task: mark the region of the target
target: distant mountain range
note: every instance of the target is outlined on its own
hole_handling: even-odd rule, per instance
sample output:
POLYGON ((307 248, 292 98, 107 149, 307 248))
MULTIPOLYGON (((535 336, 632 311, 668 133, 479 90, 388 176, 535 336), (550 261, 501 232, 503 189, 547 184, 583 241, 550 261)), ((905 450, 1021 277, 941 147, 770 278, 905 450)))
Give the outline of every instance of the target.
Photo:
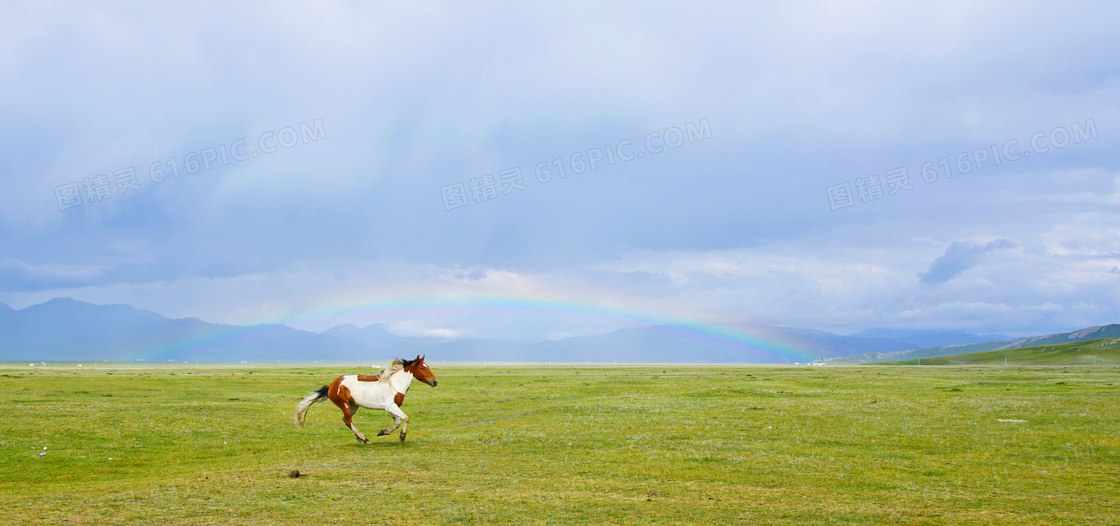
POLYGON ((921 358, 931 358, 1039 346, 1063 344, 1095 339, 1120 337, 1120 323, 1086 328, 1070 332, 1014 339, 1004 339, 975 343, 934 346, 910 350, 878 352, 821 360, 826 363, 837 364, 853 364, 903 361, 921 358))
POLYGON ((238 326, 208 323, 194 318, 170 319, 152 312, 125 305, 95 305, 67 298, 60 298, 16 311, 4 305, 0 307, 0 361, 74 361, 89 360, 130 361, 141 359, 164 361, 236 362, 242 360, 261 360, 272 356, 284 360, 299 357, 331 356, 342 362, 369 357, 356 341, 302 331, 281 325, 238 326))
MULTIPOLYGON (((126 305, 96 305, 67 298, 59 298, 15 311, 0 302, 0 361, 108 361, 213 362, 313 362, 385 363, 389 358, 426 354, 431 362, 487 362, 650 363, 783 363, 841 359, 861 355, 872 361, 907 359, 904 350, 955 349, 965 353, 990 349, 983 346, 1028 340, 1011 340, 999 335, 981 336, 958 331, 917 331, 874 329, 847 336, 809 329, 773 327, 743 327, 744 333, 762 333, 798 352, 757 349, 731 341, 702 336, 683 327, 661 326, 618 330, 604 334, 530 343, 488 339, 454 339, 397 336, 379 324, 362 328, 344 324, 316 334, 282 325, 258 325, 240 326, 208 323, 194 318, 173 319, 126 305)), ((1086 333, 1086 337, 1104 337, 1086 333)))

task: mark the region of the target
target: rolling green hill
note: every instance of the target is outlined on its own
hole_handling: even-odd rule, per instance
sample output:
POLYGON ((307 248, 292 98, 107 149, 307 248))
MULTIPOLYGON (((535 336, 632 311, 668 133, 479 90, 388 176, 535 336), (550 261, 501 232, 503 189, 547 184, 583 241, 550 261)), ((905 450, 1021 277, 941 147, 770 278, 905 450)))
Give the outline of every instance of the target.
POLYGON ((1002 364, 1015 365, 1120 365, 1120 338, 1105 338, 1061 344, 1046 345, 963 354, 879 363, 883 365, 918 365, 920 360, 920 365, 998 365, 1002 364))
POLYGON ((874 352, 844 357, 823 359, 822 363, 835 365, 854 364, 916 362, 920 358, 922 363, 933 363, 932 359, 938 357, 956 356, 966 354, 979 354, 991 351, 999 351, 1043 346, 1052 347, 1070 343, 1081 343, 1098 339, 1111 339, 1120 337, 1120 324, 1089 327, 1075 331, 1013 339, 961 345, 949 345, 916 349, 904 351, 874 352))

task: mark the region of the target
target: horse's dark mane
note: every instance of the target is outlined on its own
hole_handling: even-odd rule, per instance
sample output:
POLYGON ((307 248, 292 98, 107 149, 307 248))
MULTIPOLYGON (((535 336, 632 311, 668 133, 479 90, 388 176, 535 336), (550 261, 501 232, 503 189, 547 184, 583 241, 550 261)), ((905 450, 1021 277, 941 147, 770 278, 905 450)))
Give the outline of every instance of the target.
POLYGON ((417 359, 410 359, 412 360, 407 359, 397 358, 397 362, 398 361, 406 368, 413 364, 416 360, 417 359))

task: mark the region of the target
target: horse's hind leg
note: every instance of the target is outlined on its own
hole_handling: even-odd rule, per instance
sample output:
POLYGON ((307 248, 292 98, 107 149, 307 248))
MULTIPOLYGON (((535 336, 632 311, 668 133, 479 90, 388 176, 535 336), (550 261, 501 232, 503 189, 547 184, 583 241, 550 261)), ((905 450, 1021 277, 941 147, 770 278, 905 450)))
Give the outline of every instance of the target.
POLYGON ((344 409, 344 415, 343 422, 354 432, 357 441, 366 444, 370 444, 371 441, 365 437, 353 423, 352 419, 358 408, 357 405, 344 409))
POLYGON ((358 406, 350 404, 349 390, 344 386, 339 385, 331 394, 330 399, 343 411, 343 421, 349 429, 353 431, 357 441, 366 444, 371 443, 360 431, 353 423, 352 419, 354 414, 358 411, 358 406))

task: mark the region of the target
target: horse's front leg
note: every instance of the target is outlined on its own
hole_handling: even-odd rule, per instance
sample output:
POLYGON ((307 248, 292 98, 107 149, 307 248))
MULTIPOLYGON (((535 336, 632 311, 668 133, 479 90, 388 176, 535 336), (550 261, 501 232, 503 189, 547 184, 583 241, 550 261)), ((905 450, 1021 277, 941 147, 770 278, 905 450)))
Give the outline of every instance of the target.
POLYGON ((390 428, 383 429, 378 432, 378 436, 382 436, 387 435, 391 433, 397 429, 401 424, 401 419, 396 416, 391 414, 394 420, 394 426, 390 428))
POLYGON ((388 434, 399 427, 400 427, 400 441, 403 442, 407 434, 408 422, 409 418, 395 403, 387 408, 387 410, 393 417, 396 425, 391 429, 383 430, 380 434, 388 434))

